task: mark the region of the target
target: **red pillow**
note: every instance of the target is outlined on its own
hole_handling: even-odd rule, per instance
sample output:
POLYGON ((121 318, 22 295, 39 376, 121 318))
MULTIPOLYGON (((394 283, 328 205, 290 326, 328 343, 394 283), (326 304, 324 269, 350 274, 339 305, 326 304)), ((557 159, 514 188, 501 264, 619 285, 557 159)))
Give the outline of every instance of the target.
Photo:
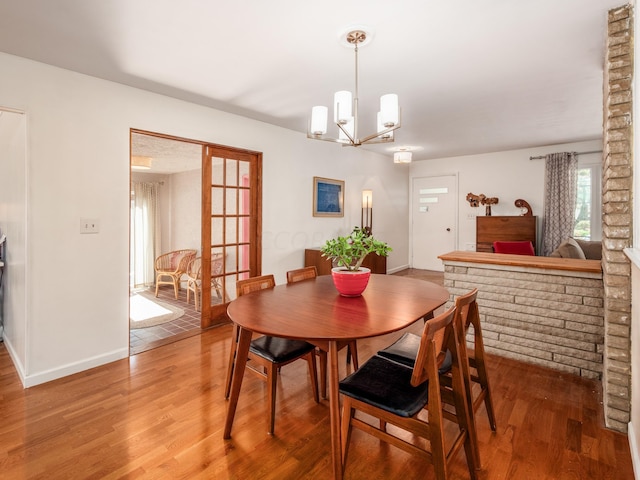
POLYGON ((535 256, 535 252, 531 241, 494 241, 493 244, 494 253, 512 254, 521 255, 526 255, 535 256))

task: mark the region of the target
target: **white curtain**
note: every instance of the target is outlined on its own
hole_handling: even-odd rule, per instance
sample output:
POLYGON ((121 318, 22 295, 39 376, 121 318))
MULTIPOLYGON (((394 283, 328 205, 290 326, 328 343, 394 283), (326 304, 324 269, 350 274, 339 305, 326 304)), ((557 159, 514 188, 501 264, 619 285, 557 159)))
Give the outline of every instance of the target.
POLYGON ((578 161, 576 152, 562 152, 545 155, 545 162, 544 221, 540 255, 547 256, 557 248, 563 240, 573 235, 575 219, 578 161))
POLYGON ((130 287, 154 286, 155 280, 154 262, 160 251, 159 184, 147 182, 132 182, 131 202, 130 277, 130 287))

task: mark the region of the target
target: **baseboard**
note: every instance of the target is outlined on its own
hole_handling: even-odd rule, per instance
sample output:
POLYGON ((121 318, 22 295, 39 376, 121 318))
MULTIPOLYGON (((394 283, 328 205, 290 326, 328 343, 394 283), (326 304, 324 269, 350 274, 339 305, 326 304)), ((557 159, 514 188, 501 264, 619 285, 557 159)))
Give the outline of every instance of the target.
POLYGON ((406 269, 410 268, 409 264, 387 270, 387 274, 393 274, 406 269))
POLYGON ((5 335, 3 338, 3 342, 13 363, 20 380, 24 388, 25 384, 25 380, 24 367, 20 361, 18 357, 17 353, 10 340, 5 335))
POLYGON ((129 356, 129 348, 124 348, 93 357, 69 364, 53 369, 26 376, 23 380, 24 387, 27 388, 80 372, 115 361, 120 360, 129 356))
POLYGON ((640 475, 640 454, 638 449, 639 445, 638 439, 636 438, 635 431, 631 422, 629 422, 628 427, 628 436, 631 455, 632 463, 634 474, 634 479, 638 479, 640 475))

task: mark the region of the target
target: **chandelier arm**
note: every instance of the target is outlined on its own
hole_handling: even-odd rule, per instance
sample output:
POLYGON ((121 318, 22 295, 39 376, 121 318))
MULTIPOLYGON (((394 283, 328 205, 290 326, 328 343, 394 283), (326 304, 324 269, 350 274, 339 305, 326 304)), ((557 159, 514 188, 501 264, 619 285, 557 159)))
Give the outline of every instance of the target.
MULTIPOLYGON (((371 143, 370 140, 380 137, 385 134, 400 128, 401 125, 400 122, 394 126, 381 131, 370 135, 360 140, 360 144, 363 144, 368 142, 371 143)), ((389 142, 393 142, 393 139, 384 139, 384 140, 389 142)))
POLYGON ((376 138, 369 140, 365 142, 361 141, 361 143, 357 145, 368 145, 379 144, 388 143, 392 143, 395 141, 391 138, 384 138, 376 137, 376 138))
POLYGON ((388 128, 377 133, 372 134, 360 140, 356 141, 342 125, 336 124, 345 134, 348 138, 348 141, 322 135, 317 135, 310 132, 310 130, 307 131, 307 138, 332 142, 341 144, 344 146, 358 146, 366 143, 370 144, 375 143, 391 143, 395 140, 392 138, 379 138, 383 135, 401 127, 401 121, 393 127, 388 128))
POLYGON ((309 132, 307 132, 307 138, 313 139, 316 140, 320 140, 329 142, 342 144, 344 146, 355 146, 352 142, 331 137, 327 137, 323 135, 315 135, 309 132))
POLYGON ((356 128, 355 119, 354 121, 354 136, 352 137, 349 133, 346 128, 344 128, 342 124, 336 123, 336 124, 342 132, 346 135, 349 140, 350 143, 354 145, 358 144, 360 143, 356 143, 355 138, 357 138, 355 134, 356 128))

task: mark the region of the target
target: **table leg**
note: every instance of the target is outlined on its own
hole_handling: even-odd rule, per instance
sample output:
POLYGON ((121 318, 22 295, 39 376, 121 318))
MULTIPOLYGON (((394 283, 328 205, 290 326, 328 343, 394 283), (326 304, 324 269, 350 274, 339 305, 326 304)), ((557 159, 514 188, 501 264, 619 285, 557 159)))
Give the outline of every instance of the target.
POLYGON ((332 453, 333 475, 334 480, 341 480, 343 476, 343 471, 341 451, 340 405, 339 402, 339 380, 338 357, 337 341, 329 341, 329 360, 330 368, 329 391, 330 413, 331 437, 332 453))
POLYGON ((231 436, 231 430, 235 414, 240 391, 242 383, 252 336, 252 332, 244 328, 240 327, 240 329, 233 373, 231 389, 223 438, 228 440, 231 436))

